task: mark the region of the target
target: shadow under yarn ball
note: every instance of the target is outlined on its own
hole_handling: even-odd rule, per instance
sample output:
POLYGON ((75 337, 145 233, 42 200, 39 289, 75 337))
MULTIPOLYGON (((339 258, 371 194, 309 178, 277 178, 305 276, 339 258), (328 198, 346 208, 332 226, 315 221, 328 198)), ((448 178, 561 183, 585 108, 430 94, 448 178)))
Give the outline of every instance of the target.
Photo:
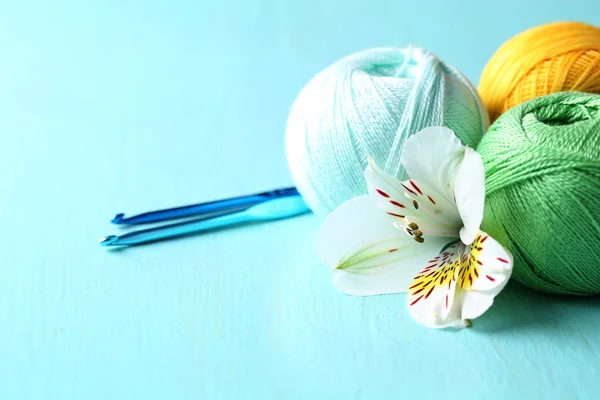
POLYGON ((503 114, 491 127, 477 148, 484 161, 486 176, 486 202, 482 228, 510 250, 514 257, 513 277, 525 285, 540 291, 560 294, 587 295, 600 294, 600 95, 574 92, 543 96, 521 104, 503 114))
POLYGON ((356 53, 340 60, 318 74, 305 86, 294 103, 288 121, 286 135, 286 150, 289 166, 296 185, 309 206, 315 213, 324 216, 348 199, 367 193, 363 172, 369 156, 387 172, 399 179, 407 179, 406 174, 399 161, 404 142, 408 137, 426 127, 443 125, 453 129, 463 143, 475 148, 489 124, 488 114, 473 85, 455 68, 442 62, 433 54, 418 47, 407 48, 378 48, 356 53))

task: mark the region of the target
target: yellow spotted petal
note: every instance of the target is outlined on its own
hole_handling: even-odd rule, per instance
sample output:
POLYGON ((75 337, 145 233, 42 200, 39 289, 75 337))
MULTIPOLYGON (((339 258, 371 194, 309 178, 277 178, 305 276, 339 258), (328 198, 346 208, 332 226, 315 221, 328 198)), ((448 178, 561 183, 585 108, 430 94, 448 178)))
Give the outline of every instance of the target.
POLYGON ((512 258, 506 249, 483 231, 479 231, 473 243, 468 246, 459 241, 442 250, 438 256, 430 260, 428 264, 415 278, 410 286, 407 298, 410 313, 417 321, 426 326, 435 328, 452 327, 458 328, 470 326, 470 320, 479 317, 492 305, 494 298, 506 284, 512 272, 512 258))
POLYGON ((506 285, 511 275, 513 260, 509 252, 485 232, 480 231, 470 247, 470 252, 463 261, 461 270, 462 276, 459 274, 458 282, 460 287, 464 292, 461 316, 465 319, 473 319, 479 317, 492 305, 494 298, 506 285))
POLYGON ((465 248, 464 244, 457 242, 428 262, 427 266, 415 277, 408 291, 407 300, 409 311, 413 318, 425 326, 434 328, 455 327, 463 327, 464 323, 456 312, 455 299, 457 284, 457 275, 460 271, 459 252, 465 248))

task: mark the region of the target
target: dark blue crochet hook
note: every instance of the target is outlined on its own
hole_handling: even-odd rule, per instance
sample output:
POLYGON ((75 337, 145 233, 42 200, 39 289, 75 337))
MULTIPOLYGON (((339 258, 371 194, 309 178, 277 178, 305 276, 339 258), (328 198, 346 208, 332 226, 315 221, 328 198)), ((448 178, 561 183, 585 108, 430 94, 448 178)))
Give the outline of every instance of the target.
POLYGON ((119 236, 112 235, 101 238, 99 243, 103 246, 129 246, 177 237, 221 227, 234 225, 246 222, 282 219, 306 213, 311 211, 295 188, 288 188, 224 200, 144 213, 125 219, 121 213, 112 222, 120 224, 137 224, 192 217, 198 217, 192 220, 153 228, 135 231, 119 236))

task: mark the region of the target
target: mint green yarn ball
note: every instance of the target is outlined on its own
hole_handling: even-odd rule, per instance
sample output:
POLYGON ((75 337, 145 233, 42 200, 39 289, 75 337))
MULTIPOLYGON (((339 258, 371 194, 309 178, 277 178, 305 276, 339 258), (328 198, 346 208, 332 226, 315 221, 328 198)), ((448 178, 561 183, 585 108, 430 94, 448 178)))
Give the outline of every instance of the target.
POLYGON ((600 95, 570 92, 540 97, 519 105, 503 114, 491 127, 477 148, 484 161, 486 176, 486 201, 482 228, 510 250, 514 258, 513 278, 536 290, 555 294, 587 295, 600 294, 600 95))
POLYGON ((289 167, 298 190, 315 213, 324 216, 348 199, 367 193, 363 173, 369 157, 397 179, 406 179, 407 175, 399 162, 404 141, 411 135, 426 127, 443 125, 452 129, 464 144, 476 147, 489 125, 488 114, 474 87, 461 73, 426 50, 414 48, 378 48, 356 53, 338 61, 315 76, 302 90, 291 109, 286 132, 286 150, 289 167))

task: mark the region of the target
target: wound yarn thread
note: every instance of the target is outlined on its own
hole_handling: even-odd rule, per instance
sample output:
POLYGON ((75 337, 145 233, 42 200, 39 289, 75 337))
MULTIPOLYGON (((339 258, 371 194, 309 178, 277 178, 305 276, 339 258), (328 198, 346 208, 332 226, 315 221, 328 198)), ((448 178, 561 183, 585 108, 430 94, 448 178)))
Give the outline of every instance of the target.
POLYGON ((406 173, 399 162, 404 141, 411 135, 428 126, 443 125, 453 129, 463 143, 475 147, 490 124, 488 115, 473 85, 455 68, 440 61, 435 55, 421 48, 406 48, 376 48, 353 54, 338 61, 315 76, 303 89, 292 107, 286 130, 286 150, 289 166, 296 185, 309 206, 315 213, 324 216, 348 199, 367 193, 363 173, 369 157, 398 179, 407 179, 406 173))
POLYGON ((588 295, 600 293, 600 191, 600 96, 586 93, 566 92, 540 97, 519 105, 504 113, 489 129, 477 149, 483 159, 486 175, 486 201, 482 228, 508 249, 514 256, 513 278, 536 290, 555 294, 588 295))
POLYGON ((507 110, 523 102, 542 95, 565 91, 577 91, 593 93, 600 93, 600 28, 581 22, 562 21, 545 24, 525 31, 511 38, 500 47, 486 65, 480 78, 479 92, 489 112, 492 122, 507 110))

